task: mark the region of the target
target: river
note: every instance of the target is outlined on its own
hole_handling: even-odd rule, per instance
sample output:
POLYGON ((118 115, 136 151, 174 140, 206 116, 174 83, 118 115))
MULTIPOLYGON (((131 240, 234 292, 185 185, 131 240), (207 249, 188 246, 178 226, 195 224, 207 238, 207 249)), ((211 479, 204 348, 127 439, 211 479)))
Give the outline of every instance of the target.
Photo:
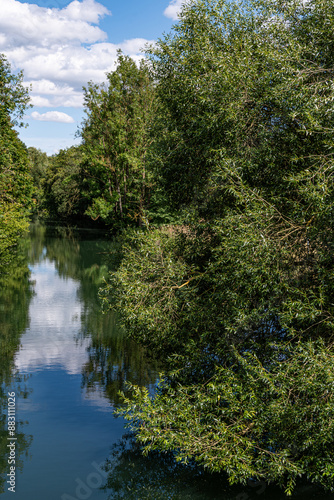
MULTIPOLYGON (((207 474, 192 464, 187 466, 175 463, 172 455, 161 455, 157 453, 144 457, 130 432, 126 429, 124 420, 115 415, 115 410, 120 404, 119 390, 126 390, 125 381, 147 386, 153 392, 161 367, 149 358, 142 349, 127 339, 113 313, 101 314, 97 292, 108 272, 110 241, 98 232, 32 224, 30 234, 22 241, 19 255, 1 284, 0 299, 0 375, 1 379, 0 462, 0 500, 12 498, 16 500, 120 500, 248 500, 269 498, 275 500, 286 498, 282 492, 263 483, 249 481, 246 486, 230 487, 225 479, 218 475, 207 474), (15 415, 15 429, 10 437, 8 430, 8 400, 12 409, 9 415, 15 415)), ((331 499, 333 495, 314 491, 309 486, 301 485, 293 498, 313 499, 331 499)))

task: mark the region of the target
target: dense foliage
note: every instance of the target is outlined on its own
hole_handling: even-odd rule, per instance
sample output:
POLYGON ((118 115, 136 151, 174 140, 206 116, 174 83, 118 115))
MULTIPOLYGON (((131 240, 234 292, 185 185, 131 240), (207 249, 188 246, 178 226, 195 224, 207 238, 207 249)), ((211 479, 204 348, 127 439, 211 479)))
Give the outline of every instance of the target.
POLYGON ((85 204, 83 200, 82 189, 81 190, 82 182, 81 168, 82 154, 81 147, 74 146, 67 149, 58 151, 59 153, 48 159, 49 163, 43 182, 44 200, 43 205, 51 218, 75 219, 79 217, 84 211, 85 204))
POLYGON ((168 360, 169 369, 161 381, 157 396, 152 399, 146 390, 134 387, 134 400, 128 400, 124 412, 147 450, 174 450, 180 459, 194 458, 212 471, 226 471, 232 482, 244 482, 249 477, 275 482, 291 492, 299 476, 330 489, 334 488, 334 437, 332 425, 334 411, 333 304, 333 140, 334 126, 333 91, 333 3, 327 0, 229 3, 222 0, 200 0, 186 5, 172 33, 160 40, 150 53, 159 104, 154 123, 155 136, 151 148, 155 173, 174 210, 182 208, 187 212, 182 224, 160 230, 132 231, 124 243, 122 263, 101 292, 106 306, 118 309, 131 336, 168 360))
POLYGON ((82 145, 66 149, 51 157, 43 159, 43 153, 33 148, 29 150, 31 165, 35 188, 34 192, 35 212, 39 215, 71 221, 86 222, 93 221, 97 224, 109 226, 114 230, 131 225, 140 226, 153 219, 163 221, 170 220, 170 215, 163 206, 166 196, 161 188, 155 186, 155 180, 151 166, 150 148, 153 134, 151 126, 157 105, 152 78, 147 61, 142 61, 138 67, 133 60, 119 52, 115 71, 106 74, 107 81, 103 84, 96 84, 90 81, 84 91, 84 96, 86 116, 78 133, 83 139, 82 145))
POLYGON ((133 60, 119 53, 116 70, 107 74, 107 84, 99 85, 90 82, 85 90, 85 108, 87 117, 82 126, 83 149, 84 153, 83 168, 85 190, 88 201, 87 214, 96 219, 100 218, 109 223, 126 218, 127 224, 137 220, 140 224, 144 217, 144 206, 149 199, 152 180, 146 166, 146 153, 151 140, 150 135, 150 123, 155 106, 154 88, 147 64, 143 61, 138 68, 133 60))
POLYGON ((16 245, 19 237, 27 226, 26 218, 31 204, 32 183, 28 165, 28 160, 26 147, 19 139, 17 133, 14 129, 14 125, 22 125, 21 121, 28 102, 28 94, 22 83, 22 74, 13 75, 9 64, 4 56, 0 54, 0 274, 2 274, 10 260, 13 249, 16 245))
POLYGON ((49 165, 50 160, 47 154, 43 152, 39 149, 32 147, 28 147, 28 156, 30 173, 32 178, 33 185, 32 198, 32 212, 34 216, 41 216, 45 215, 45 194, 46 188, 44 183, 47 176, 49 165))

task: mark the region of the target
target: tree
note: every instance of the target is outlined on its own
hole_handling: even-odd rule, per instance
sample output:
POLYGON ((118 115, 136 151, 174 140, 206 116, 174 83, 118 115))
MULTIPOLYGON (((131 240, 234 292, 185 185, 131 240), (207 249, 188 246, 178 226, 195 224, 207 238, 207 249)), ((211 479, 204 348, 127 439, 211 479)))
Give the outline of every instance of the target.
POLYGON ((132 59, 119 53, 115 71, 107 74, 107 84, 99 85, 90 82, 84 90, 87 118, 83 123, 81 132, 84 152, 83 172, 85 180, 86 194, 89 204, 87 212, 93 219, 101 218, 107 222, 126 218, 128 222, 133 221, 142 222, 144 206, 149 196, 151 181, 146 165, 146 152, 150 142, 149 125, 154 108, 154 88, 147 63, 142 61, 138 68, 132 59))
POLYGON ((82 150, 81 146, 73 146, 69 148, 61 151, 49 159, 49 164, 43 184, 45 202, 45 206, 50 215, 63 218, 74 219, 81 217, 87 205, 83 200, 82 189, 82 173, 81 169, 82 155, 82 150))
POLYGON ((22 73, 15 75, 11 74, 10 66, 3 55, 0 55, 0 208, 1 212, 0 221, 0 273, 10 258, 11 249, 16 245, 18 237, 27 226, 26 216, 30 207, 32 186, 31 179, 29 172, 26 147, 19 139, 17 133, 14 129, 14 125, 22 126, 21 120, 29 99, 27 90, 22 86, 22 73))
POLYGON ((41 215, 45 209, 45 205, 44 192, 45 187, 44 185, 46 178, 49 166, 49 159, 46 153, 43 152, 39 149, 32 147, 28 147, 28 157, 29 161, 30 173, 32 177, 33 187, 32 199, 33 203, 33 210, 36 215, 41 215))
POLYGON ((169 368, 153 401, 146 390, 134 387, 134 400, 127 399, 124 413, 147 450, 174 451, 182 461, 193 457, 211 471, 227 471, 231 482, 244 482, 250 477, 279 484, 290 494, 299 476, 333 490, 334 469, 332 416, 334 411, 333 302, 333 130, 333 3, 326 0, 230 3, 220 0, 200 0, 186 5, 174 30, 150 50, 158 96, 165 120, 160 119, 161 132, 154 145, 158 175, 173 207, 186 207, 188 214, 181 226, 129 236, 121 265, 102 292, 107 307, 117 308, 132 337, 168 358, 169 368))
POLYGON ((29 102, 28 90, 22 85, 23 77, 23 72, 21 71, 16 75, 12 74, 10 65, 3 54, 0 54, 0 93, 1 113, 8 117, 13 125, 22 126, 24 125, 22 119, 29 102))

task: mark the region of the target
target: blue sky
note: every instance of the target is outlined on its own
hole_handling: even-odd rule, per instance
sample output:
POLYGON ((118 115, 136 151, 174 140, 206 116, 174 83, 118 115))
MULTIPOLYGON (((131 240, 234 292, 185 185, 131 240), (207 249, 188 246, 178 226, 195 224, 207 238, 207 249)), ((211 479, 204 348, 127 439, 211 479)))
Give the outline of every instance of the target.
POLYGON ((183 0, 5 0, 1 0, 0 27, 0 53, 5 54, 12 67, 12 71, 24 70, 24 85, 32 87, 31 96, 32 108, 27 111, 26 120, 28 127, 19 131, 20 137, 27 146, 34 146, 51 155, 64 148, 80 143, 80 139, 74 137, 83 117, 82 86, 91 80, 97 83, 105 81, 105 72, 113 70, 118 48, 138 61, 141 56, 140 49, 148 42, 153 42, 165 32, 169 32, 176 19, 183 0))

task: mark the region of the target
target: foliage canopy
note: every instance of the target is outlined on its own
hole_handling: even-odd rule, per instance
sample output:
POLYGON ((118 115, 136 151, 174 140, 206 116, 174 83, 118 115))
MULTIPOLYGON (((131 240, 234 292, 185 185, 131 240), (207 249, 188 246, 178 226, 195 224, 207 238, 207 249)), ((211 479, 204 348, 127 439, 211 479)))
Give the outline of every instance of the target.
POLYGON ((130 335, 167 359, 169 367, 161 382, 157 395, 153 400, 146 390, 134 387, 134 400, 127 399, 125 413, 147 450, 174 450, 180 459, 194 458, 212 471, 226 470, 232 482, 245 482, 248 477, 278 483, 290 494, 299 476, 333 490, 334 464, 334 436, 331 424, 334 410, 333 305, 333 146, 334 142, 333 73, 333 3, 327 0, 293 1, 226 2, 222 0, 200 0, 184 5, 178 25, 149 51, 160 109, 155 124, 158 131, 152 146, 156 174, 173 208, 185 207, 187 214, 181 226, 129 233, 120 266, 101 293, 107 307, 119 309, 130 335))
POLYGON ((17 133, 14 129, 14 125, 22 125, 21 120, 29 99, 27 90, 22 85, 23 74, 13 75, 9 64, 4 56, 0 54, 0 275, 4 270, 4 266, 9 262, 12 249, 16 244, 19 236, 27 226, 25 218, 30 207, 32 186, 28 165, 27 151, 25 146, 19 139, 17 133))

